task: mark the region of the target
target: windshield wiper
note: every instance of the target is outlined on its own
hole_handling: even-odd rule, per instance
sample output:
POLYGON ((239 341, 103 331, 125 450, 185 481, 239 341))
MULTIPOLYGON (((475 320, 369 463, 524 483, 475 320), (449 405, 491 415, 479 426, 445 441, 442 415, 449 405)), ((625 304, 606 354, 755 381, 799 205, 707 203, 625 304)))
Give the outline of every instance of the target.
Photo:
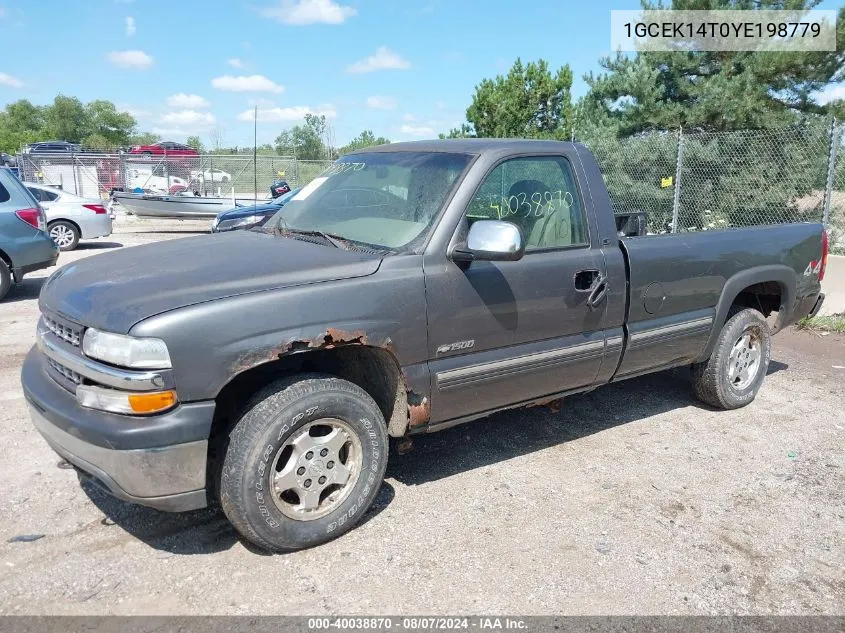
POLYGON ((343 249, 345 244, 349 244, 347 240, 341 236, 333 234, 329 234, 318 230, 307 230, 287 228, 283 230, 296 234, 310 236, 319 236, 336 248, 343 249))
POLYGON ((325 242, 339 249, 348 250, 344 247, 350 244, 350 240, 338 235, 332 234, 317 230, 307 230, 288 227, 286 223, 282 218, 283 224, 278 225, 272 229, 273 233, 277 235, 283 235, 287 234, 296 235, 313 236, 322 238, 325 242))

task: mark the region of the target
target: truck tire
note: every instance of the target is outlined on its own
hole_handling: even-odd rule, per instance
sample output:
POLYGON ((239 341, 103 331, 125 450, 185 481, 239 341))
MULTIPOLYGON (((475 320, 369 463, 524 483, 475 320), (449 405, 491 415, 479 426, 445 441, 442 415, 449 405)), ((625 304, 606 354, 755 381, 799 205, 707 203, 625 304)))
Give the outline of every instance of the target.
POLYGON ((0 301, 3 300, 9 291, 12 285, 12 277, 10 269, 4 260, 0 258, 0 301))
POLYGON ((387 462, 388 440, 383 415, 371 397, 359 387, 349 382, 329 375, 306 374, 272 383, 256 395, 230 431, 220 474, 219 487, 220 504, 228 519, 243 537, 262 548, 278 552, 293 551, 326 542, 350 530, 362 517, 373 502, 382 482, 387 462))
POLYGON ((764 316, 755 309, 742 309, 735 312, 723 326, 711 355, 706 361, 692 365, 694 391, 698 399, 714 407, 728 410, 742 407, 753 401, 767 373, 771 354, 771 334, 764 316))

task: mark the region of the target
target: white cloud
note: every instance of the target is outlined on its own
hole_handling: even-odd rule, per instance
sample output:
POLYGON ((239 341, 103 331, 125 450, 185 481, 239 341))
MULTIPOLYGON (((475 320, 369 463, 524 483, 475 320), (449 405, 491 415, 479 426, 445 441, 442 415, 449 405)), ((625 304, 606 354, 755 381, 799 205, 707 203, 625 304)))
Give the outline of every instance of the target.
POLYGON ((407 122, 412 122, 416 120, 415 116, 409 113, 407 113, 403 116, 403 120, 407 122))
MULTIPOLYGON (((264 108, 259 107, 258 112, 258 121, 261 123, 270 123, 288 121, 296 121, 304 119, 306 114, 313 114, 319 116, 324 116, 329 119, 337 117, 337 113, 333 106, 329 105, 325 105, 314 108, 307 106, 299 106, 264 108)), ((242 121, 253 122, 254 110, 250 109, 239 114, 237 118, 242 121)))
POLYGON ((401 126, 400 130, 403 134, 407 134, 413 136, 419 137, 432 136, 434 135, 434 131, 432 128, 423 126, 414 126, 405 124, 401 126))
POLYGON ((238 69, 243 68, 244 64, 242 60, 239 58, 231 58, 227 60, 228 65, 229 65, 234 68, 238 69))
POLYGON ((225 75, 223 76, 214 78, 211 82, 212 86, 220 90, 235 92, 267 92, 280 93, 284 91, 284 86, 276 83, 262 75, 238 76, 225 75))
POLYGON ((395 98, 388 96, 371 96, 367 98, 366 103, 368 108, 382 110, 391 110, 397 108, 397 102, 395 98))
POLYGON ((830 85, 815 94, 815 98, 816 102, 823 105, 841 99, 845 99, 845 83, 838 84, 830 85))
POLYGON ((206 112, 201 112, 194 110, 187 109, 184 110, 168 112, 160 116, 159 122, 167 126, 173 126, 174 129, 200 130, 210 128, 216 123, 216 119, 213 114, 206 112))
POLYGON ((125 51, 112 51, 107 54, 108 60, 114 65, 121 68, 130 69, 146 70, 152 66, 154 61, 152 57, 143 51, 137 50, 127 50, 125 51))
POLYGON ((393 52, 387 46, 382 46, 377 49, 375 54, 370 56, 363 60, 359 60, 348 67, 348 72, 355 73, 367 73, 376 71, 389 69, 402 70, 411 68, 410 62, 393 52))
POLYGON ((24 84, 21 80, 15 77, 2 72, 0 72, 0 85, 4 85, 9 86, 15 88, 21 88, 24 84))
POLYGON ((318 23, 327 24, 341 24, 351 17, 357 15, 357 10, 350 6, 342 5, 332 0, 281 0, 279 6, 262 8, 259 13, 264 17, 272 18, 289 25, 306 25, 318 23))
POLYGON ((166 100, 167 105, 174 108, 193 109, 202 109, 210 107, 210 102, 204 98, 195 94, 178 93, 168 97, 166 100))
POLYGON ((136 27, 135 18, 131 16, 126 16, 125 21, 126 35, 132 37, 136 32, 136 27))
POLYGON ((153 113, 149 110, 141 108, 137 108, 130 105, 122 104, 116 104, 117 110, 121 112, 127 112, 132 116, 137 119, 146 119, 151 117, 153 113))

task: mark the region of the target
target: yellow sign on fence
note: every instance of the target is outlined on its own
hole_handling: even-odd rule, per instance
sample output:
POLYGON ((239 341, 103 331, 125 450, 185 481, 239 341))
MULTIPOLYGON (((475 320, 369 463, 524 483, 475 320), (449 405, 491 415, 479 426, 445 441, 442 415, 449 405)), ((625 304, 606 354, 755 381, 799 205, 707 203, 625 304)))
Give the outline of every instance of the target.
POLYGON ((661 188, 665 188, 672 187, 673 185, 673 177, 669 176, 671 177, 663 178, 662 177, 660 184, 661 188))

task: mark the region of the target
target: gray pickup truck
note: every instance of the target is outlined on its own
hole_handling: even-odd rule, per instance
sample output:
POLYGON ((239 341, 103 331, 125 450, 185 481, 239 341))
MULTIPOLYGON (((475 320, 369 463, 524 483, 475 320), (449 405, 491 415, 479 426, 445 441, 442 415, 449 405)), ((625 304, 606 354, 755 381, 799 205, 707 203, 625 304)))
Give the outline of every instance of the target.
POLYGON ((25 359, 21 378, 35 426, 59 455, 120 499, 170 511, 186 511, 217 503, 243 537, 268 550, 285 551, 316 545, 346 532, 361 519, 374 499, 385 472, 390 437, 400 441, 509 408, 525 407, 649 372, 690 365, 694 395, 711 406, 730 410, 751 403, 761 386, 770 360, 772 333, 819 309, 827 246, 822 225, 809 223, 708 232, 626 237, 615 218, 598 165, 585 146, 561 142, 472 139, 392 144, 347 155, 299 192, 261 229, 184 238, 114 252, 67 264, 50 277, 41 291, 37 344, 25 359))

